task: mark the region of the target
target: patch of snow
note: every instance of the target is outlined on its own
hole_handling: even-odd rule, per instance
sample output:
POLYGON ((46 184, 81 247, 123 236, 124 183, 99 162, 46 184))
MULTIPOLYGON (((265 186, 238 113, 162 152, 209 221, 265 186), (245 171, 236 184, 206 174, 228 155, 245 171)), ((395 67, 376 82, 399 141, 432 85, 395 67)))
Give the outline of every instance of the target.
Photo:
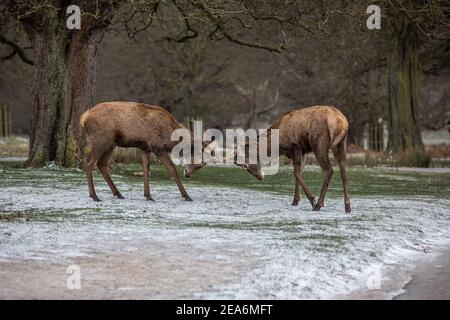
POLYGON ((121 200, 112 197, 105 183, 97 183, 97 193, 104 202, 96 203, 87 197, 87 186, 60 182, 54 188, 43 183, 32 186, 4 187, 0 189, 0 215, 21 214, 15 221, 0 220, 0 261, 40 260, 58 263, 68 261, 75 257, 96 256, 107 253, 133 252, 142 249, 161 252, 166 247, 181 247, 188 252, 204 252, 204 258, 227 262, 237 269, 232 278, 203 290, 190 293, 192 298, 223 299, 269 299, 328 298, 365 288, 374 271, 380 272, 382 278, 387 276, 386 270, 400 264, 410 264, 419 256, 441 244, 450 243, 450 199, 352 198, 352 214, 344 214, 343 199, 327 198, 322 212, 313 212, 304 197, 297 208, 290 205, 291 195, 282 196, 252 191, 213 187, 189 187, 188 192, 195 201, 187 202, 182 200, 175 186, 150 186, 154 202, 144 200, 142 186, 118 182, 118 188, 127 199, 121 200), (252 270, 236 267, 247 262, 252 270))
POLYGON ((25 157, 0 157, 0 162, 14 162, 25 161, 28 159, 25 157))
POLYGON ((425 168, 405 167, 399 167, 395 168, 389 167, 383 167, 381 168, 387 171, 405 172, 418 173, 426 173, 445 174, 450 174, 450 168, 425 168))

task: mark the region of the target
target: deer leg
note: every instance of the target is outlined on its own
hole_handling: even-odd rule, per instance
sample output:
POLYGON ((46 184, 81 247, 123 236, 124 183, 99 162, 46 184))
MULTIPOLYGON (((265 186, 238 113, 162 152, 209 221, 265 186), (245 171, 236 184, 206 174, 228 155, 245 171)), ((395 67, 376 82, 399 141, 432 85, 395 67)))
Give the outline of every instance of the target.
POLYGON ((324 200, 330 180, 332 176, 333 170, 329 158, 328 152, 329 148, 322 145, 322 147, 316 148, 314 151, 317 160, 323 171, 324 175, 323 182, 319 198, 313 209, 314 211, 318 211, 322 208, 324 204, 324 200))
POLYGON ((141 152, 142 160, 143 171, 144 183, 144 195, 147 200, 155 201, 154 200, 150 195, 149 180, 149 152, 143 151, 141 152))
POLYGON ((310 202, 313 207, 315 202, 313 194, 311 192, 304 182, 302 174, 303 174, 303 170, 306 162, 306 154, 302 154, 301 150, 296 150, 293 155, 294 175, 296 179, 296 185, 295 189, 294 198, 292 205, 297 206, 300 198, 299 191, 300 185, 304 192, 306 196, 310 202))
POLYGON ((313 208, 315 205, 315 200, 314 196, 310 190, 308 188, 304 182, 303 177, 303 172, 305 167, 308 154, 306 153, 302 153, 301 167, 300 171, 300 175, 302 179, 303 184, 302 188, 310 203, 313 208))
POLYGON ((88 184, 89 191, 89 195, 93 200, 97 202, 100 201, 100 200, 97 195, 94 187, 93 178, 92 172, 98 161, 102 155, 103 155, 104 151, 97 148, 93 145, 91 147, 92 149, 90 154, 88 155, 86 164, 85 168, 86 176, 88 184))
POLYGON ((350 214, 351 210, 350 201, 348 191, 348 179, 346 171, 345 163, 346 163, 346 140, 342 140, 333 151, 335 157, 339 165, 339 168, 342 181, 343 185, 344 194, 344 198, 345 212, 350 214))
POLYGON ((294 167, 295 187, 294 196, 292 204, 292 206, 297 206, 300 199, 300 185, 301 187, 300 179, 296 177, 299 176, 298 172, 300 169, 300 178, 301 176, 301 153, 299 152, 294 152, 292 158, 293 165, 294 167))
POLYGON ((91 161, 92 156, 88 156, 88 160, 85 169, 86 176, 89 190, 89 195, 93 200, 97 202, 100 201, 100 200, 96 194, 93 181, 93 177, 92 172, 95 165, 95 162, 91 161))
POLYGON ((111 178, 108 171, 108 163, 111 156, 116 146, 112 146, 101 156, 97 163, 97 166, 102 175, 104 179, 107 183, 113 194, 115 196, 120 199, 124 199, 124 198, 118 190, 111 178))
MULTIPOLYGON (((296 179, 295 188, 293 201, 291 205, 293 206, 297 206, 300 199, 299 191, 300 187, 300 183, 296 177, 296 179)), ((295 163, 294 164, 294 175, 295 177, 295 172, 297 169, 295 163)))
POLYGON ((192 200, 182 185, 178 175, 175 167, 171 159, 170 158, 170 154, 166 152, 158 154, 157 155, 158 157, 163 164, 167 169, 172 177, 175 181, 183 198, 187 201, 192 201, 192 200))

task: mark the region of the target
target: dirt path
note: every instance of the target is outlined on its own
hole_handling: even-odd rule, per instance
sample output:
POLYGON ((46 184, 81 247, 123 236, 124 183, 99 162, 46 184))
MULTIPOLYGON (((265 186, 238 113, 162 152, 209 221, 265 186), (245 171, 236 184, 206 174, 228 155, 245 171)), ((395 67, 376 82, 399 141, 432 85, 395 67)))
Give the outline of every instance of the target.
POLYGON ((414 270, 412 275, 412 279, 404 288, 405 292, 393 299, 398 300, 450 300, 450 246, 443 251, 441 255, 430 261, 419 263, 414 270))
MULTIPOLYGON (((125 254, 115 254, 76 258, 70 263, 79 267, 81 275, 81 289, 68 289, 67 280, 71 274, 67 273, 68 264, 33 261, 0 262, 0 299, 130 299, 199 298, 211 288, 229 281, 233 281, 251 270, 258 263, 258 259, 233 259, 229 256, 204 257, 200 258, 185 248, 164 249, 164 251, 154 252, 137 251, 125 254), (220 274, 214 270, 221 270, 220 274)), ((338 297, 338 299, 384 299, 388 297, 387 292, 398 292, 403 283, 408 282, 403 288, 404 292, 393 299, 398 300, 427 300, 431 299, 450 300, 450 248, 434 259, 418 263, 411 273, 401 269, 391 274, 390 280, 385 282, 380 290, 369 290, 338 297)))
POLYGON ((79 257, 67 264, 33 261, 0 262, 0 299, 150 299, 181 298, 190 299, 203 296, 197 294, 208 292, 209 288, 227 281, 231 281, 242 275, 255 266, 256 261, 249 256, 245 259, 236 256, 231 251, 223 250, 222 255, 199 253, 193 252, 192 248, 183 247, 171 248, 154 248, 154 252, 144 251, 138 251, 122 254, 99 255, 92 257, 79 257), (68 267, 74 265, 79 267, 81 289, 73 289, 73 281, 69 281, 69 286, 72 284, 72 290, 67 287, 68 278, 73 279, 73 269, 68 273, 68 267))
POLYGON ((385 299, 402 300, 450 300, 450 247, 440 248, 438 252, 428 259, 421 259, 415 262, 414 266, 399 266, 390 268, 384 276, 379 288, 360 290, 347 295, 340 295, 335 298, 342 300, 381 300, 385 299))

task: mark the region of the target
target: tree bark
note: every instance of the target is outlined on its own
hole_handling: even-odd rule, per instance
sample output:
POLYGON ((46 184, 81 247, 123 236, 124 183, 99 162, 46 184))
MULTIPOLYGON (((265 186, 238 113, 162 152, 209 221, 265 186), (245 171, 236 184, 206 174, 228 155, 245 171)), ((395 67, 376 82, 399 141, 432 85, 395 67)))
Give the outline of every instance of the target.
POLYGON ((75 166, 80 163, 82 158, 85 153, 86 142, 81 130, 79 123, 80 116, 88 109, 95 105, 94 95, 98 46, 105 30, 101 29, 89 34, 79 33, 75 34, 71 41, 67 51, 67 80, 65 101, 59 121, 57 138, 58 144, 55 161, 59 165, 70 167, 75 166))
POLYGON ((32 108, 33 112, 31 127, 29 153, 26 165, 31 166, 42 166, 49 162, 53 162, 59 166, 72 167, 80 164, 85 150, 85 140, 80 130, 79 119, 82 113, 94 105, 94 95, 97 53, 100 42, 109 20, 104 18, 108 13, 103 14, 101 23, 92 16, 83 17, 80 30, 67 30, 65 7, 61 5, 56 14, 48 13, 41 15, 39 19, 28 20, 24 22, 24 27, 32 42, 34 55, 34 64, 32 88, 32 108))
POLYGON ((398 16, 392 24, 390 32, 390 39, 392 45, 389 60, 389 99, 388 122, 389 133, 388 140, 388 150, 394 153, 399 153, 413 151, 425 153, 417 114, 419 101, 418 66, 418 52, 420 44, 419 36, 416 25, 404 16, 398 16))

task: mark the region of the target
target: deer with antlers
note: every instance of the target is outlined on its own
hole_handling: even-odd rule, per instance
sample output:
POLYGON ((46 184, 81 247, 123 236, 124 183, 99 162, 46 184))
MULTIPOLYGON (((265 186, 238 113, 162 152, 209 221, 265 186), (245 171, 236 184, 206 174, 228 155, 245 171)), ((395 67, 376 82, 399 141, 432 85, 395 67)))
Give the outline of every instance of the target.
POLYGON ((116 146, 125 147, 135 147, 141 150, 144 175, 144 195, 147 200, 153 200, 150 194, 149 181, 149 156, 151 152, 155 154, 168 171, 176 183, 183 198, 188 201, 193 201, 183 187, 171 158, 171 151, 178 142, 171 140, 172 132, 177 129, 184 128, 171 114, 161 107, 131 102, 108 102, 99 104, 85 112, 80 119, 80 123, 88 138, 90 151, 87 156, 85 169, 89 190, 89 196, 95 201, 100 201, 95 191, 93 181, 92 172, 96 165, 114 195, 120 199, 124 198, 113 182, 108 172, 108 162, 116 146))
MULTIPOLYGON (((331 149, 338 163, 343 184, 345 210, 348 214, 351 210, 350 201, 348 193, 348 179, 345 166, 346 156, 346 141, 348 130, 348 123, 346 118, 337 108, 330 106, 315 106, 311 107, 289 111, 276 120, 267 132, 268 150, 270 150, 270 130, 275 129, 279 129, 279 152, 292 160, 294 168, 295 184, 295 190, 292 205, 297 206, 300 199, 300 188, 302 188, 305 194, 315 211, 319 211, 324 205, 325 195, 331 178, 333 173, 333 169, 329 157, 329 150, 331 149), (305 183, 302 176, 308 153, 313 152, 324 174, 321 191, 317 203, 314 196, 305 183)), ((258 160, 258 164, 245 164, 242 167, 257 178, 261 180, 261 165, 258 160)), ((193 164, 186 166, 185 175, 187 177, 191 176, 193 172, 199 170, 202 166, 193 164)), ((247 161, 248 155, 245 156, 247 161)))

